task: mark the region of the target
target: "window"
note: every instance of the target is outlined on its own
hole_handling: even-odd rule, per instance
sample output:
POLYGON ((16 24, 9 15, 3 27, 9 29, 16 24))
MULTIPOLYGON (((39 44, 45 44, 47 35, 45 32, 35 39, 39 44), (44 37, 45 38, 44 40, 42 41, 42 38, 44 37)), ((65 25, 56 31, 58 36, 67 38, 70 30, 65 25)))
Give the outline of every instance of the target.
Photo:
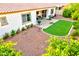
POLYGON ((63 7, 59 7, 59 10, 63 9, 61 8, 63 7))
POLYGON ((27 14, 27 21, 31 21, 30 14, 27 14))
POLYGON ((61 10, 63 8, 61 7, 56 7, 56 10, 61 10))
POLYGON ((38 16, 39 12, 39 11, 37 11, 36 13, 38 16))
POLYGON ((29 21, 31 21, 30 14, 23 14, 22 17, 22 22, 23 24, 29 21))
POLYGON ((47 10, 42 10, 42 17, 46 17, 47 10))
POLYGON ((7 19, 6 21, 6 17, 1 17, 0 20, 1 26, 4 26, 8 24, 7 19))

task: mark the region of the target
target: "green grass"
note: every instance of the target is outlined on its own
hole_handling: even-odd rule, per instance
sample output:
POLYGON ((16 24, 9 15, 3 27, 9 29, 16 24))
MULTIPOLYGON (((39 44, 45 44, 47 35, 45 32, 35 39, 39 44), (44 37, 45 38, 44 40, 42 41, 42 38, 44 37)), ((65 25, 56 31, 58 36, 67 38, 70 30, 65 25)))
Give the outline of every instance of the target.
POLYGON ((49 34, 55 35, 58 36, 66 36, 69 32, 69 31, 71 28, 73 24, 72 22, 63 20, 60 20, 56 22, 52 24, 52 25, 45 29, 42 30, 46 32, 49 34))

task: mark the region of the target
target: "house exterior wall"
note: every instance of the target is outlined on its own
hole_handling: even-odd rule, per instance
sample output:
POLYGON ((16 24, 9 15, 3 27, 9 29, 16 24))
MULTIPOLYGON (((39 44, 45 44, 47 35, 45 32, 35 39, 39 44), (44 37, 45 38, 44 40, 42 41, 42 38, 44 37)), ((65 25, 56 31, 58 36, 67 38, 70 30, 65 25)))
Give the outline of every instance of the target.
MULTIPOLYGON (((2 37, 5 33, 9 33, 13 30, 17 30, 19 27, 20 29, 26 25, 32 24, 36 25, 37 24, 36 15, 36 11, 38 10, 34 10, 32 11, 28 11, 16 13, 10 14, 0 15, 0 17, 5 16, 7 20, 8 24, 9 25, 7 25, 0 27, 0 37, 2 37), (31 13, 31 22, 29 22, 23 25, 22 22, 22 16, 20 15, 24 14, 28 14, 26 13, 31 13)), ((47 11, 47 18, 51 13, 51 8, 48 8, 47 11)), ((40 8, 39 10, 41 10, 40 8)))
POLYGON ((15 14, 10 14, 6 15, 6 20, 7 18, 8 25, 7 25, 0 27, 0 37, 2 37, 5 33, 9 33, 13 30, 16 30, 20 28, 20 29, 26 25, 28 25, 32 23, 30 22, 24 25, 22 23, 22 18, 21 13, 17 13, 15 14))
POLYGON ((58 15, 62 15, 63 13, 64 8, 63 10, 63 8, 59 10, 57 8, 56 13, 58 15))
POLYGON ((2 26, 0 29, 0 36, 5 35, 3 34, 8 33, 12 31, 10 30, 15 30, 19 28, 21 25, 22 27, 21 23, 21 19, 20 14, 8 14, 10 15, 6 15, 6 20, 7 18, 8 25, 2 26))

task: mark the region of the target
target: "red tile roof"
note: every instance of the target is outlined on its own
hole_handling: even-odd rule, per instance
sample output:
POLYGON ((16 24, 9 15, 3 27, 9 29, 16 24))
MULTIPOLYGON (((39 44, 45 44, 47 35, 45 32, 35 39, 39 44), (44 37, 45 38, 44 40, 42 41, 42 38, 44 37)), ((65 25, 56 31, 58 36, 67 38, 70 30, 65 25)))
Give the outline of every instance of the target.
POLYGON ((0 3, 0 14, 11 12, 15 12, 25 10, 30 10, 39 8, 52 7, 58 4, 54 3, 0 3))

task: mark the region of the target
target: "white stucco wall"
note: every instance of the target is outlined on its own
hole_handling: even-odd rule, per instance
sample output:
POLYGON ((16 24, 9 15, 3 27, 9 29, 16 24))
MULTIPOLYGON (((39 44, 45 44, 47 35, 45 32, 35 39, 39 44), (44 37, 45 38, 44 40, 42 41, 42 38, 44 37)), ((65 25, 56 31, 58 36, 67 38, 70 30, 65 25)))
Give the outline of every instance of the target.
POLYGON ((53 8, 53 15, 52 13, 53 17, 56 13, 56 8, 53 8))
POLYGON ((1 26, 0 29, 0 37, 2 37, 5 33, 9 33, 13 30, 17 30, 19 27, 20 29, 26 25, 28 25, 32 23, 33 22, 26 22, 23 26, 22 21, 22 15, 21 17, 22 13, 15 13, 13 14, 2 15, 6 17, 8 24, 9 25, 1 26))
POLYGON ((49 18, 49 15, 51 15, 51 8, 48 8, 47 10, 47 14, 46 18, 49 18))
POLYGON ((56 14, 61 15, 63 14, 63 9, 59 10, 56 10, 56 14))
POLYGON ((34 25, 38 24, 37 23, 36 16, 36 10, 32 11, 31 12, 31 20, 34 25))
POLYGON ((21 15, 19 14, 9 14, 7 15, 6 16, 6 20, 7 18, 8 25, 2 26, 0 28, 0 36, 4 35, 6 33, 11 32, 11 30, 16 30, 20 27, 22 26, 21 15))

